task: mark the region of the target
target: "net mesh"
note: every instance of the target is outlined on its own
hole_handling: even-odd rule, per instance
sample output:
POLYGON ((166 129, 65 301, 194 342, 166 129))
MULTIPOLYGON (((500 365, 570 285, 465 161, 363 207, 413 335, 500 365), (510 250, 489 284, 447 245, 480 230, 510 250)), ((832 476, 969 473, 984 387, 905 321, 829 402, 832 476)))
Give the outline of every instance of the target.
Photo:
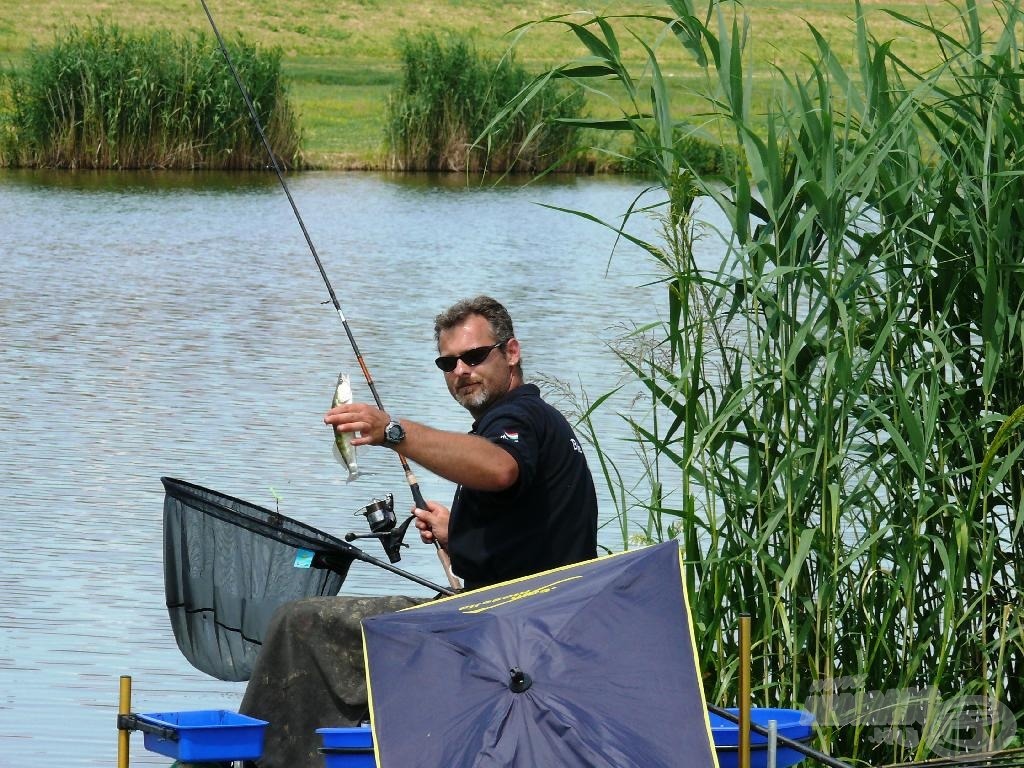
POLYGON ((357 551, 345 542, 271 510, 180 480, 164 477, 164 565, 166 601, 176 642, 186 659, 196 668, 221 680, 238 681, 248 680, 272 615, 282 604, 306 597, 337 595, 357 551))

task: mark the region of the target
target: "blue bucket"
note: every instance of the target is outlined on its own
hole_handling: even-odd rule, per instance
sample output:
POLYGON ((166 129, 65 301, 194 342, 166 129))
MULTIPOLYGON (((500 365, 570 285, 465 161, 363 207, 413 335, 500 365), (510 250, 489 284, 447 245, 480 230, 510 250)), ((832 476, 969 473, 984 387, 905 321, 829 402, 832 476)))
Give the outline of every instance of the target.
MULTIPOLYGON (((777 724, 777 735, 796 741, 806 741, 810 739, 815 718, 811 713, 801 710, 774 708, 752 708, 750 712, 752 723, 767 728, 770 720, 775 720, 777 724)), ((738 768, 739 725, 710 712, 709 722, 720 768, 738 768)), ((767 768, 767 737, 751 731, 750 735, 751 745, 750 768, 767 768)), ((776 768, 785 768, 796 764, 804 759, 804 755, 795 749, 778 744, 776 754, 776 768)), ((730 708, 725 711, 738 715, 738 709, 730 708)))
POLYGON ((372 730, 368 724, 356 727, 320 728, 315 732, 321 735, 322 743, 319 752, 324 755, 326 768, 376 768, 376 764, 373 745, 372 730))

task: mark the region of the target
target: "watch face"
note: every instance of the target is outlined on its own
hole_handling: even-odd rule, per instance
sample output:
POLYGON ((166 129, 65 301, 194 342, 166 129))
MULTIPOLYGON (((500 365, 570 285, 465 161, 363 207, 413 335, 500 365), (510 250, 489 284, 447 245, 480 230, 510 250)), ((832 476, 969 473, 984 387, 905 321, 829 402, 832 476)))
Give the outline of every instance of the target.
POLYGON ((397 422, 393 422, 388 424, 385 431, 385 439, 390 443, 399 443, 405 436, 404 428, 397 422))

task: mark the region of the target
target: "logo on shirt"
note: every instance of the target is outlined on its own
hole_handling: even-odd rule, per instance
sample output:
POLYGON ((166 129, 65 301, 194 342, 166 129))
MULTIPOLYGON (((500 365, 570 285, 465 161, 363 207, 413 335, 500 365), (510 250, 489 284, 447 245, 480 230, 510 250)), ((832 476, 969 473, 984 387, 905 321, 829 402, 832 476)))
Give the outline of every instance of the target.
POLYGON ((507 440, 508 441, 518 443, 519 439, 519 434, 517 431, 505 430, 502 434, 499 439, 507 440))

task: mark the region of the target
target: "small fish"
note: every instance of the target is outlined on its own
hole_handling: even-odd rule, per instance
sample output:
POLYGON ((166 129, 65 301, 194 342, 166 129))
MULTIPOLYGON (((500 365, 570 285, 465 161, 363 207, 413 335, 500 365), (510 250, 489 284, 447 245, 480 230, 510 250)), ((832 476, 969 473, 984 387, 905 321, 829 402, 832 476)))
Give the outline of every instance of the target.
MULTIPOLYGON (((356 448, 352 443, 353 433, 339 433, 335 431, 335 438, 333 452, 340 464, 348 469, 349 474, 348 481, 354 480, 359 474, 356 456, 356 448)), ((332 403, 332 408, 340 405, 349 403, 353 401, 350 379, 347 374, 340 374, 337 383, 332 403)))

